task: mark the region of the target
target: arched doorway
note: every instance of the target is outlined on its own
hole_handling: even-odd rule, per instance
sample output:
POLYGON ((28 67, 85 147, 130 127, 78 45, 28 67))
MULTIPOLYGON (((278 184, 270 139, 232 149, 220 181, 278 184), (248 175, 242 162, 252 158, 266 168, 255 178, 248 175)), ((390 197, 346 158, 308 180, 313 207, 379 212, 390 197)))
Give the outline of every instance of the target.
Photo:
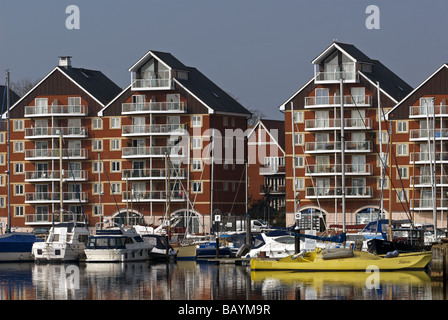
POLYGON ((318 207, 314 206, 307 206, 299 208, 300 218, 295 218, 296 225, 302 230, 315 230, 319 232, 322 232, 326 230, 326 220, 327 212, 318 207))
POLYGON ((203 223, 203 215, 193 209, 181 209, 174 211, 171 215, 170 219, 171 225, 170 223, 171 228, 178 228, 179 231, 184 231, 181 233, 188 234, 198 234, 204 232, 203 223))
POLYGON ((356 221, 356 224, 367 224, 370 222, 379 220, 387 218, 386 217, 387 213, 383 208, 383 211, 380 215, 380 209, 378 205, 369 205, 361 207, 354 212, 356 221))
POLYGON ((134 225, 144 225, 144 220, 143 215, 140 211, 133 209, 128 209, 124 208, 117 211, 111 216, 112 223, 115 225, 123 225, 127 226, 134 225))

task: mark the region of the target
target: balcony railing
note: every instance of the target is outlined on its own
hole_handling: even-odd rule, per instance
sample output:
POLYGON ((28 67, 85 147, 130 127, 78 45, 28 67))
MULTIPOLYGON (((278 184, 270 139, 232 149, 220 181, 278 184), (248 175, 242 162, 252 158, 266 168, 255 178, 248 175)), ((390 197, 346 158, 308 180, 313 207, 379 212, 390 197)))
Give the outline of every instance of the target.
MULTIPOLYGON (((416 177, 411 176, 411 186, 424 187, 431 187, 432 185, 432 179, 430 175, 422 175, 418 176, 414 176, 416 177)), ((447 186, 448 184, 448 176, 444 175, 442 176, 438 175, 435 182, 437 187, 438 186, 447 186)))
POLYGON ((145 72, 144 79, 132 79, 132 89, 152 89, 169 88, 173 88, 173 82, 171 78, 171 71, 163 71, 155 72, 145 72))
POLYGON ((49 106, 25 106, 25 117, 40 117, 61 116, 87 116, 87 106, 83 105, 53 105, 49 106))
POLYGON ((357 75, 355 71, 332 71, 330 72, 318 72, 315 77, 315 81, 316 83, 329 82, 333 83, 334 82, 338 82, 342 79, 347 82, 356 82, 357 80, 357 75))
MULTIPOLYGON (((311 131, 324 130, 328 130, 341 129, 341 119, 312 119, 308 120, 305 120, 305 130, 311 131)), ((344 129, 351 130, 355 130, 357 129, 362 130, 371 129, 371 124, 372 122, 370 118, 363 119, 357 118, 349 118, 344 120, 344 129)))
POLYGON ((268 193, 272 195, 273 194, 281 194, 286 192, 286 187, 284 186, 260 186, 260 193, 263 194, 268 193))
POLYGON ((87 137, 87 128, 79 127, 39 127, 35 128, 25 128, 25 137, 30 139, 35 138, 52 138, 60 136, 61 131, 64 138, 71 138, 69 137, 78 138, 83 138, 87 137))
MULTIPOLYGON (((430 161, 434 161, 434 156, 433 152, 418 152, 414 153, 410 153, 410 163, 414 163, 414 161, 418 164, 426 163, 430 161)), ((436 163, 448 163, 448 152, 436 152, 435 159, 436 163)))
POLYGON ((157 113, 186 113, 186 107, 184 102, 144 102, 140 103, 122 103, 122 115, 130 114, 134 114, 157 113))
MULTIPOLYGON (((420 140, 422 141, 426 141, 429 137, 430 139, 434 138, 434 130, 430 129, 431 130, 423 129, 414 129, 410 130, 410 140, 416 141, 420 140)), ((436 129, 435 132, 435 137, 437 140, 441 140, 448 139, 448 129, 436 129)))
MULTIPOLYGON (((311 97, 305 97, 305 108, 320 107, 332 107, 341 105, 341 100, 340 96, 315 96, 311 97)), ((367 95, 344 95, 343 98, 344 107, 360 107, 371 106, 371 96, 367 95)))
MULTIPOLYGON (((122 180, 127 180, 125 179, 133 180, 156 179, 167 179, 167 169, 125 169, 122 173, 122 180)), ((178 169, 170 169, 170 178, 186 178, 186 174, 185 169, 182 168, 178 169)))
MULTIPOLYGON (((60 155, 60 149, 29 149, 25 151, 25 160, 30 160, 51 159, 59 159, 60 155)), ((87 159, 88 154, 87 149, 64 149, 62 152, 62 159, 87 159)))
POLYGON ((150 125, 126 125, 122 126, 122 136, 130 136, 155 135, 168 135, 174 132, 179 131, 179 133, 182 129, 186 129, 186 126, 183 124, 154 124, 150 125))
MULTIPOLYGON (((34 182, 45 181, 60 181, 60 170, 52 171, 47 170, 45 171, 25 171, 25 181, 31 182, 36 181, 34 182)), ((67 181, 87 181, 87 172, 84 170, 74 170, 72 171, 68 170, 64 170, 63 179, 67 181)))
MULTIPOLYGON (((128 191, 122 193, 122 198, 124 202, 146 202, 151 201, 162 202, 167 200, 167 191, 128 191)), ((170 201, 186 201, 186 195, 184 192, 176 191, 172 191, 170 201)))
MULTIPOLYGON (((307 142, 305 145, 305 152, 310 153, 321 153, 342 152, 342 146, 341 142, 327 141, 329 142, 307 142)), ((345 144, 345 152, 371 152, 371 141, 347 141, 345 144)))
MULTIPOLYGON (((327 198, 331 199, 332 198, 342 198, 342 188, 338 187, 337 188, 333 187, 306 187, 306 198, 320 198, 324 199, 327 198)), ((373 188, 365 186, 359 187, 346 187, 345 198, 371 198, 373 195, 373 188)))
MULTIPOLYGON (((411 209, 419 211, 432 211, 434 207, 432 199, 424 198, 420 198, 410 202, 412 207, 411 208, 411 209)), ((436 204, 437 210, 447 210, 448 208, 448 199, 446 198, 440 198, 436 199, 436 204)))
MULTIPOLYGON (((60 201, 60 192, 35 192, 33 193, 25 193, 25 203, 42 203, 49 202, 51 203, 60 201)), ((87 202, 88 200, 88 194, 85 192, 75 193, 77 192, 63 192, 63 202, 87 202), (79 199, 78 197, 79 194, 79 199)))
POLYGON ((435 114, 436 116, 443 117, 448 117, 448 105, 441 105, 429 106, 423 105, 425 106, 418 105, 420 106, 410 106, 409 113, 409 117, 412 118, 424 118, 428 116, 431 117, 435 114))
MULTIPOLYGON (((310 165, 306 166, 306 170, 305 174, 308 176, 317 175, 325 176, 326 175, 342 175, 342 165, 338 164, 338 165, 331 164, 333 165, 310 165)), ((368 164, 346 164, 345 167, 345 175, 371 175, 373 171, 372 170, 372 165, 368 164)))
POLYGON ((178 146, 173 147, 126 147, 122 149, 122 158, 133 158, 156 157, 162 157, 166 154, 172 156, 170 157, 177 156, 183 156, 183 148, 178 146))
POLYGON ((85 217, 81 214, 65 213, 61 216, 59 212, 52 213, 54 214, 49 213, 45 213, 25 214, 25 225, 29 225, 52 224, 53 222, 57 223, 62 222, 83 222, 85 217))

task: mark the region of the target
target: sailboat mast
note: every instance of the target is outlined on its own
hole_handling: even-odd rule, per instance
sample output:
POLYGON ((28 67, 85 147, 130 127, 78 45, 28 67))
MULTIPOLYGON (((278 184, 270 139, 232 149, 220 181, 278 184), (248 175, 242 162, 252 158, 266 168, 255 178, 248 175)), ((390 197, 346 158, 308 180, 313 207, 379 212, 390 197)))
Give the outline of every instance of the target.
POLYGON ((380 85, 378 81, 377 84, 377 94, 378 104, 377 102, 378 108, 378 127, 379 147, 379 151, 381 170, 381 192, 380 201, 379 216, 377 219, 379 220, 383 212, 384 204, 384 199, 383 195, 384 187, 384 162, 383 164, 384 159, 382 157, 383 153, 383 149, 382 143, 383 145, 382 136, 382 128, 381 121, 382 123, 381 111, 380 90, 380 85))
POLYGON ((345 133, 344 128, 345 124, 344 117, 344 101, 343 80, 341 76, 340 83, 340 87, 341 109, 341 167, 342 183, 341 187, 342 191, 342 202, 343 224, 343 233, 347 232, 346 231, 346 217, 345 196, 346 191, 345 188, 346 188, 345 183, 345 133))
POLYGON ((11 225, 11 188, 10 181, 11 176, 10 169, 11 171, 10 164, 10 101, 9 80, 9 72, 7 69, 6 74, 6 85, 7 91, 6 89, 7 107, 7 130, 8 134, 7 145, 7 158, 8 165, 7 163, 8 185, 8 216, 6 232, 10 231, 11 225))
MULTIPOLYGON (((59 133, 59 165, 60 185, 59 190, 60 188, 60 222, 64 221, 63 220, 63 178, 62 159, 62 128, 59 133)), ((54 219, 52 219, 52 223, 54 227, 54 219)))

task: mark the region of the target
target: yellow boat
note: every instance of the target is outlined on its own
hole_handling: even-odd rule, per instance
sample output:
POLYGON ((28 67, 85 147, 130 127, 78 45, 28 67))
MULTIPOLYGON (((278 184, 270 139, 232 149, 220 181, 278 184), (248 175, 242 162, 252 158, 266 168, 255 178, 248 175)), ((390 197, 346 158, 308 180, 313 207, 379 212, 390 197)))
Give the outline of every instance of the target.
POLYGON ((431 259, 431 252, 402 253, 395 257, 387 258, 383 256, 378 256, 362 251, 354 251, 347 249, 322 250, 318 247, 315 251, 307 252, 288 256, 279 260, 251 259, 251 270, 284 270, 307 271, 366 271, 367 269, 386 270, 423 269, 427 266, 431 259))

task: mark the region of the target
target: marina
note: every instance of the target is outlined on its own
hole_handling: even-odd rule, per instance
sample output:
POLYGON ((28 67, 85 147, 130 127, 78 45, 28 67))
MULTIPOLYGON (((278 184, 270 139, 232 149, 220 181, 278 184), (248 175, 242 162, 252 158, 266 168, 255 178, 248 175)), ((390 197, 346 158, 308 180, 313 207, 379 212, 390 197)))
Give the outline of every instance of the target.
POLYGON ((432 281, 430 276, 426 271, 392 272, 379 273, 379 283, 375 286, 367 286, 369 275, 364 272, 305 272, 307 273, 267 271, 251 272, 247 266, 237 266, 230 264, 203 263, 190 261, 172 263, 148 263, 142 262, 99 264, 87 264, 83 263, 72 265, 55 264, 13 263, 0 265, 0 300, 220 300, 339 300, 447 300, 447 288, 442 282, 432 281), (72 270, 79 272, 79 283, 74 283, 70 277, 72 270))

